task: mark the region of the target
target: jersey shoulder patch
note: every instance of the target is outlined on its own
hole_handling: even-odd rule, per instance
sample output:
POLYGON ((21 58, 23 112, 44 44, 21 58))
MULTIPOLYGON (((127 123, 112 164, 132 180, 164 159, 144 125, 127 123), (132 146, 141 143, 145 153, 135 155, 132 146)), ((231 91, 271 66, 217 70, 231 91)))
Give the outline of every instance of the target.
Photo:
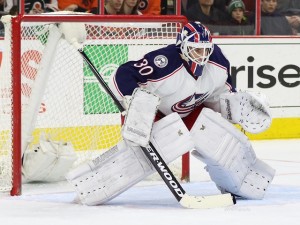
POLYGON ((177 50, 175 45, 168 45, 167 47, 163 48, 150 52, 149 53, 145 55, 145 60, 146 58, 149 64, 149 65, 153 67, 154 71, 161 74, 167 75, 177 70, 183 63, 178 51, 177 50))
POLYGON ((163 68, 167 66, 168 65, 168 61, 169 61, 167 57, 168 56, 162 55, 157 55, 156 57, 155 55, 154 61, 153 59, 155 66, 157 66, 159 68, 163 68))

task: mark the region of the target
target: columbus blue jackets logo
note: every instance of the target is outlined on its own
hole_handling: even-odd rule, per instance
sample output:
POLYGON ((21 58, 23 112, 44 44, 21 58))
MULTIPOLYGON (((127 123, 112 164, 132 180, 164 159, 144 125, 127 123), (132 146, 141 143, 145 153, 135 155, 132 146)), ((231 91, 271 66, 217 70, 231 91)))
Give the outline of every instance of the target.
POLYGON ((159 55, 154 58, 154 63, 157 67, 162 68, 166 67, 168 63, 168 60, 166 56, 162 55, 159 55))
POLYGON ((208 93, 205 93, 201 94, 195 94, 188 97, 178 102, 171 107, 171 109, 173 112, 177 112, 179 114, 183 114, 188 113, 192 111, 198 106, 202 104, 209 95, 208 93))

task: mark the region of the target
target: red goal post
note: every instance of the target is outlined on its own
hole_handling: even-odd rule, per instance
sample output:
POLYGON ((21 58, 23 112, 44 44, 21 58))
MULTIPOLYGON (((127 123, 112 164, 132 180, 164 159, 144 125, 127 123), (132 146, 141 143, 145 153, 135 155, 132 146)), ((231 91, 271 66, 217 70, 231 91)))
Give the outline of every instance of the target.
MULTIPOLYGON (((11 195, 21 195, 21 160, 22 150, 37 143, 41 135, 46 135, 55 140, 64 140, 72 143, 78 156, 77 163, 90 159, 113 146, 121 139, 120 132, 120 114, 108 96, 101 88, 75 49, 58 36, 52 33, 52 27, 61 22, 85 22, 87 33, 87 39, 84 44, 85 52, 89 55, 96 67, 107 81, 109 77, 119 65, 129 60, 137 59, 147 52, 167 45, 175 43, 177 33, 187 21, 184 16, 124 16, 76 15, 47 14, 43 15, 27 15, 4 18, 5 30, 5 43, 6 47, 3 54, 3 61, 0 73, 0 191, 10 191, 11 195)), ((179 179, 189 181, 189 153, 182 156, 179 179)))

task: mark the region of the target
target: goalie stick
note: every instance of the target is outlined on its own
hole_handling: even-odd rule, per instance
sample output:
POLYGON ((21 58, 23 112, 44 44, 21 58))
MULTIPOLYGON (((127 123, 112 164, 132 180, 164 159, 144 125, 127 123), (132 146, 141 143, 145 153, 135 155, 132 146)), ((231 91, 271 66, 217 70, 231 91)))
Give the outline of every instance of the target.
MULTIPOLYGON (((151 142, 147 147, 140 146, 146 156, 150 161, 159 174, 166 184, 177 200, 183 207, 188 208, 210 208, 230 206, 236 203, 235 197, 230 194, 224 194, 205 196, 192 196, 187 194, 160 155, 155 148, 151 142)), ((65 28, 60 31, 65 34, 65 38, 70 44, 74 46, 81 55, 101 85, 110 96, 122 114, 125 110, 121 104, 106 83, 89 58, 85 53, 82 46, 78 42, 77 38, 64 33, 64 29, 68 28, 68 24, 64 23, 65 28)), ((72 25, 69 27, 72 28, 72 25)))

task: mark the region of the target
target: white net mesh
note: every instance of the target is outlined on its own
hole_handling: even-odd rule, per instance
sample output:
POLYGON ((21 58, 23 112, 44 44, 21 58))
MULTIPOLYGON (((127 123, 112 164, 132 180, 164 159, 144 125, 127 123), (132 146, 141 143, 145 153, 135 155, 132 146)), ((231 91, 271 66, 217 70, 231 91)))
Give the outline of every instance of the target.
POLYGON ((12 86, 12 77, 7 74, 11 74, 11 64, 9 60, 11 57, 11 52, 7 51, 11 46, 9 39, 10 39, 10 33, 11 27, 9 23, 5 25, 5 29, 8 31, 5 37, 5 43, 2 49, 0 49, 1 54, 0 61, 1 66, 0 67, 0 191, 9 191, 12 187, 12 129, 12 116, 11 112, 12 104, 12 92, 11 94, 12 86), (4 55, 3 52, 8 52, 4 55))
MULTIPOLYGON (((121 139, 120 132, 121 124, 119 111, 109 96, 102 88, 77 51, 56 33, 56 23, 27 22, 22 24, 21 40, 22 102, 22 148, 36 144, 43 132, 54 140, 71 142, 74 147, 79 158, 77 163, 90 159, 113 146, 121 139)), ((119 65, 128 61, 140 58, 143 54, 166 45, 175 43, 176 35, 182 25, 178 22, 150 22, 145 21, 128 23, 116 22, 112 23, 106 22, 93 22, 85 23, 87 34, 87 39, 84 44, 84 51, 107 82, 109 77, 119 65)), ((12 119, 10 110, 11 104, 11 74, 9 65, 11 61, 9 47, 5 52, 7 56, 7 67, 0 67, 5 71, 0 74, 0 172, 0 190, 9 189, 11 181, 11 143, 12 129, 10 124, 12 119)), ((7 35, 6 40, 12 37, 7 35)), ((11 33, 6 29, 6 34, 11 33)))

